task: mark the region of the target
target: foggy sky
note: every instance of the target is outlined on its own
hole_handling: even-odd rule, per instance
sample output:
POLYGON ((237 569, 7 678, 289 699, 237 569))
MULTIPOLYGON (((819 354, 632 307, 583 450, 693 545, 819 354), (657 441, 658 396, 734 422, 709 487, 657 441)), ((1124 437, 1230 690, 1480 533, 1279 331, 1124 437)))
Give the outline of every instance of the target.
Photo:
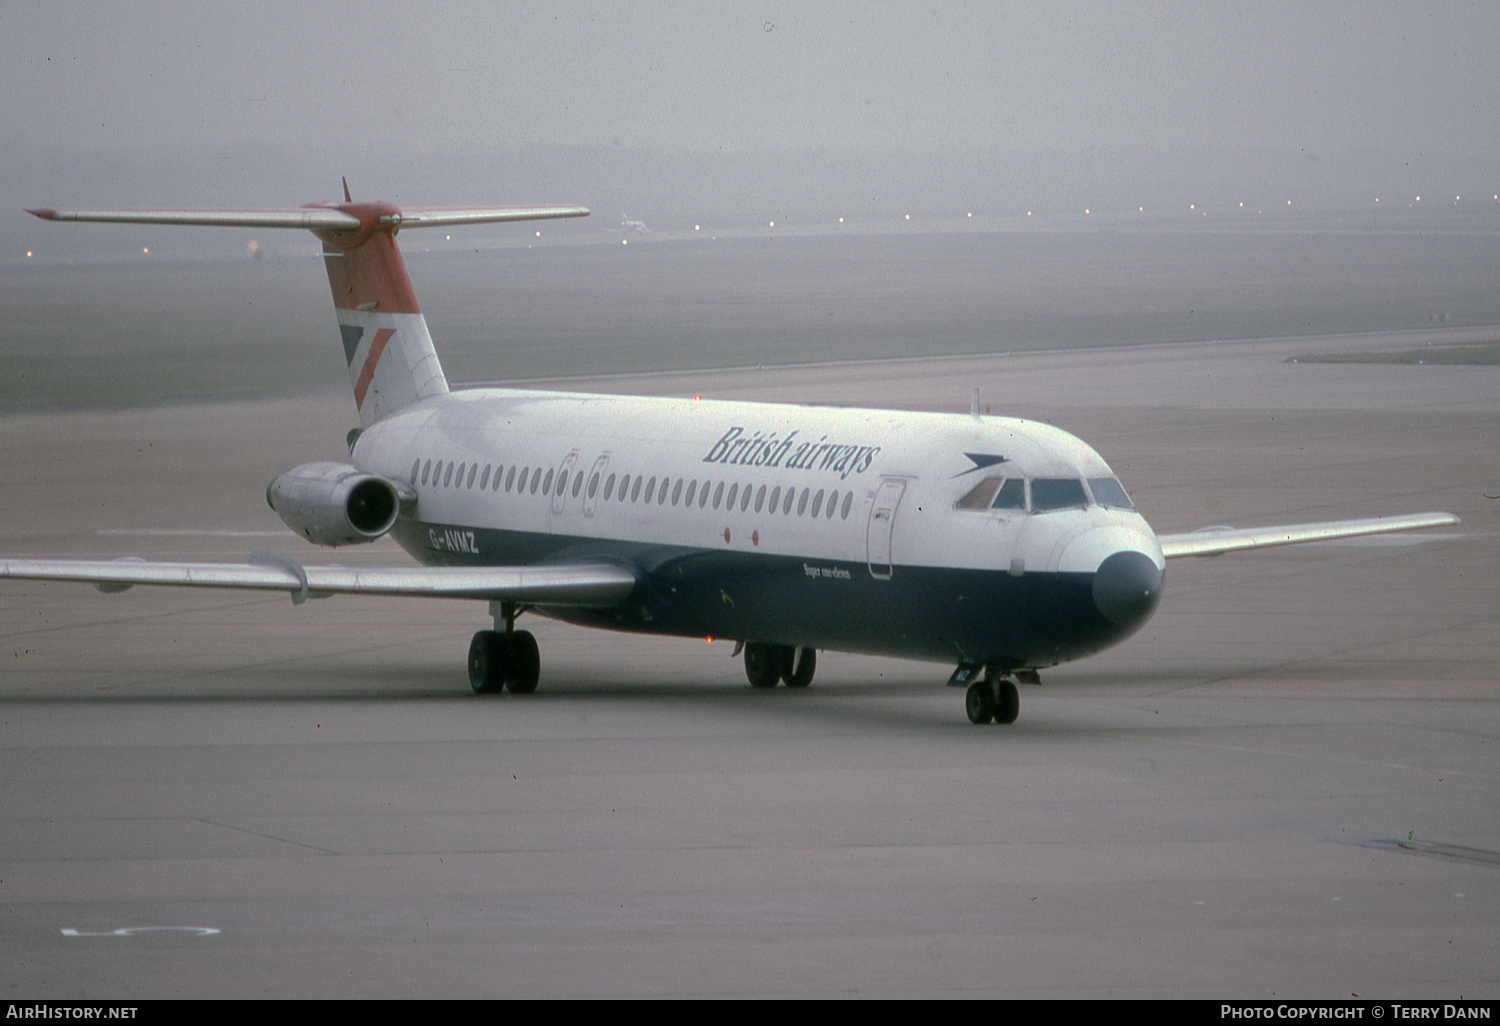
POLYGON ((1213 4, 695 3, 239 4, 195 3, 104 4, 7 2, 0 6, 0 197, 0 261, 42 236, 17 211, 29 205, 281 205, 336 197, 338 175, 396 203, 585 202, 610 215, 628 203, 646 219, 698 218, 706 205, 739 217, 779 203, 794 212, 832 205, 968 204, 1187 202, 1188 196, 1297 195, 1298 202, 1362 204, 1379 191, 1488 194, 1500 191, 1495 126, 1500 124, 1500 8, 1485 3, 1213 4))

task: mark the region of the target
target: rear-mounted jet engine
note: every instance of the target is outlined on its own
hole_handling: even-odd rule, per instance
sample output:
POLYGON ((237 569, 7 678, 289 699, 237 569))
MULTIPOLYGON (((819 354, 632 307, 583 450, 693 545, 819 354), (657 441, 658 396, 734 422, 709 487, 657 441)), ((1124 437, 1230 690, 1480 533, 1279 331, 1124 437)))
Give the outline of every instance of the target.
POLYGON ((298 466, 278 476, 267 487, 267 501, 289 527, 315 544, 333 546, 371 542, 386 534, 395 523, 400 509, 401 496, 394 484, 382 477, 363 472, 348 464, 332 462, 315 462, 298 466))

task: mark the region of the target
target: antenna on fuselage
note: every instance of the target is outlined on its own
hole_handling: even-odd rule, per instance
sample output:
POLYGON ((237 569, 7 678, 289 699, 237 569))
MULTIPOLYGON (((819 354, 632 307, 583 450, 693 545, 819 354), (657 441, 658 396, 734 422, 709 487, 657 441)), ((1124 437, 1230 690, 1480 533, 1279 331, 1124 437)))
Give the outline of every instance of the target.
POLYGON ((979 389, 976 385, 972 390, 970 410, 970 415, 976 419, 980 419, 980 406, 979 389))

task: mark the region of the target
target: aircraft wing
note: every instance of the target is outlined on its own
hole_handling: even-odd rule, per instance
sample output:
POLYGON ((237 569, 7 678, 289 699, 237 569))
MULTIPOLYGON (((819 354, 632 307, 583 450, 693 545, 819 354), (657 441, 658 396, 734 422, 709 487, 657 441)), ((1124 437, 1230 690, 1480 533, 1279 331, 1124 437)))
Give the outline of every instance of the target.
POLYGON ((119 592, 135 585, 152 585, 289 592, 294 602, 340 594, 501 600, 534 605, 608 607, 622 602, 639 581, 636 572, 621 565, 600 562, 501 567, 373 567, 303 566, 288 557, 270 553, 256 553, 244 564, 155 562, 130 558, 92 561, 0 558, 0 578, 92 583, 103 592, 119 592))
POLYGON ((1242 550, 1329 540, 1373 534, 1457 524, 1460 519, 1450 513, 1432 512, 1400 516, 1241 529, 1225 527, 1213 527, 1185 533, 1158 535, 1158 541, 1165 558, 1185 556, 1211 556, 1242 550))

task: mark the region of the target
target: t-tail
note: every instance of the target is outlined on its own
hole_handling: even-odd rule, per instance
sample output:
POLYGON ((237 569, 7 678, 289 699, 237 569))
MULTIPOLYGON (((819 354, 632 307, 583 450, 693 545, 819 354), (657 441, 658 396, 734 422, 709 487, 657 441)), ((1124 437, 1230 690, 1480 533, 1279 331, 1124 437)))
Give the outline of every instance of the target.
POLYGON ((301 228, 312 232, 320 241, 352 388, 363 428, 420 399, 445 394, 450 390, 395 239, 401 229, 588 216, 587 208, 572 206, 403 210, 384 202, 351 202, 346 185, 344 204, 268 210, 77 210, 32 209, 28 212, 47 220, 266 228, 301 228))

